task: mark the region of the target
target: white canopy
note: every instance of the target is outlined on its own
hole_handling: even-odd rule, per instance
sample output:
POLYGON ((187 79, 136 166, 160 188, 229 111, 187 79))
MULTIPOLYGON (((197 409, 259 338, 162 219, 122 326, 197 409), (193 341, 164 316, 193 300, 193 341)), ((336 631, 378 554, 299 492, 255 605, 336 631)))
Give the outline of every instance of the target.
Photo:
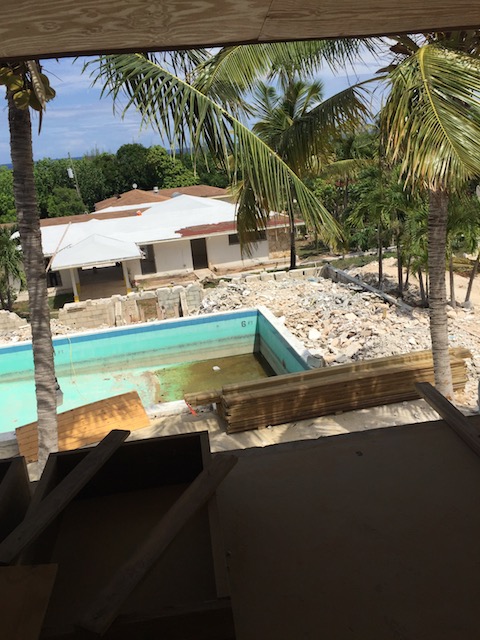
POLYGON ((51 266, 52 270, 101 265, 101 264, 141 258, 143 253, 134 242, 126 241, 94 234, 73 245, 63 248, 55 255, 51 266))

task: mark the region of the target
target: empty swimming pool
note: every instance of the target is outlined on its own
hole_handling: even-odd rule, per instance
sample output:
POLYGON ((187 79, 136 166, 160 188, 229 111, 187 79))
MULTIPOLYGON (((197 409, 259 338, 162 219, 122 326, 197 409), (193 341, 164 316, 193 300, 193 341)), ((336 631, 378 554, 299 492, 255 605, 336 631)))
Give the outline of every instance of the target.
MULTIPOLYGON (((64 396, 60 412, 125 392, 137 390, 146 409, 160 402, 183 398, 184 392, 217 388, 227 383, 269 375, 280 374, 308 369, 307 361, 308 351, 280 325, 267 309, 259 308, 235 312, 212 314, 65 336, 54 339, 56 374, 64 396)), ((1 422, 0 433, 11 432, 14 428, 36 420, 36 409, 31 342, 25 342, 0 348, 0 408, 1 422)))

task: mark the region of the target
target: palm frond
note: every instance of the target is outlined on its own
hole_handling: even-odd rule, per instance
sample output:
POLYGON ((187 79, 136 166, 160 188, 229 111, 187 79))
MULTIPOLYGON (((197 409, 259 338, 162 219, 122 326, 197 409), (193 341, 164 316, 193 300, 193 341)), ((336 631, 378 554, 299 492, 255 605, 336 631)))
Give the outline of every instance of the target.
POLYGON ((199 152, 205 148, 229 170, 232 164, 233 181, 243 180, 248 182, 254 194, 258 209, 257 216, 260 228, 270 211, 282 211, 293 212, 298 208, 307 225, 317 230, 327 242, 339 236, 339 228, 330 214, 281 157, 242 123, 209 97, 154 61, 141 54, 105 55, 88 64, 95 82, 103 85, 102 94, 111 96, 116 104, 123 97, 127 98, 122 113, 133 107, 140 112, 143 122, 152 125, 167 138, 172 146, 199 152))
POLYGON ((230 104, 232 99, 236 99, 253 90, 257 80, 262 77, 270 79, 280 75, 286 69, 294 69, 299 77, 310 79, 321 67, 328 66, 336 71, 341 66, 351 65, 360 59, 362 51, 377 52, 380 39, 352 39, 268 43, 251 45, 241 45, 223 48, 214 56, 199 67, 195 86, 222 104, 230 104))
POLYGON ((302 117, 297 119, 285 133, 282 140, 282 147, 278 149, 279 154, 288 159, 288 164, 298 172, 308 172, 312 170, 312 166, 318 167, 318 160, 327 157, 331 154, 336 137, 341 130, 353 130, 366 120, 369 115, 369 109, 365 98, 368 92, 364 86, 359 84, 349 87, 325 100, 315 107, 302 117))
POLYGON ((322 177, 342 179, 346 176, 353 178, 357 177, 360 172, 376 163, 376 160, 368 158, 351 158, 347 159, 334 161, 322 168, 322 177))
POLYGON ((391 160, 400 160, 406 181, 420 183, 431 189, 456 189, 467 180, 480 174, 480 60, 464 53, 453 51, 437 44, 431 44, 422 47, 398 66, 390 75, 391 90, 382 113, 382 126, 385 149, 391 160))

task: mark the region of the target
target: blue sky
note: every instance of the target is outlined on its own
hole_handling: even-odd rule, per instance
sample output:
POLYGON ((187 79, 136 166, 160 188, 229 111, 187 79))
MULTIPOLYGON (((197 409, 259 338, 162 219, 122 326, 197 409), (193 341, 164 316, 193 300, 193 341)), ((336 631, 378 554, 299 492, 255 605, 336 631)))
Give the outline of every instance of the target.
MULTIPOLYGON (((130 111, 123 120, 120 115, 113 115, 112 102, 108 96, 100 100, 100 88, 91 86, 91 80, 87 73, 81 74, 85 59, 63 59, 58 61, 54 60, 44 61, 43 66, 58 96, 47 105, 40 135, 38 135, 38 120, 33 121, 33 148, 35 161, 45 157, 60 158, 69 156, 78 157, 98 147, 99 151, 115 152, 123 144, 137 142, 149 146, 153 144, 162 144, 158 134, 151 129, 140 130, 140 117, 134 111, 130 111)), ((357 81, 371 76, 378 64, 367 57, 363 62, 347 73, 343 71, 337 75, 327 68, 319 76, 325 84, 326 96, 331 95, 357 81)), ((10 163, 8 123, 6 101, 0 112, 0 164, 10 163)))

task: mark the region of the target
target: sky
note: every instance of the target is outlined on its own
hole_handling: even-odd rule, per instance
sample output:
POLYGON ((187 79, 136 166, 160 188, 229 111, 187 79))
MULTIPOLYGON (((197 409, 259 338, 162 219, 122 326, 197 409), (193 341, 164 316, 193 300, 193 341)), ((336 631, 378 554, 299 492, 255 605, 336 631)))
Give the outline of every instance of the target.
MULTIPOLYGON (((47 104, 47 110, 44 115, 41 133, 38 135, 38 120, 35 114, 32 125, 34 159, 51 158, 80 157, 96 148, 101 152, 115 153, 121 145, 129 143, 140 143, 147 147, 156 144, 162 144, 159 134, 150 128, 141 129, 140 116, 132 110, 122 119, 121 114, 113 114, 112 99, 108 97, 100 98, 100 87, 94 86, 87 72, 81 73, 87 58, 74 59, 66 58, 59 60, 47 60, 43 62, 43 67, 50 80, 51 86, 56 90, 57 96, 47 104)), ((357 81, 371 77, 379 64, 367 55, 362 63, 347 72, 343 71, 337 74, 327 68, 318 75, 325 85, 325 97, 332 95, 357 81)), ((5 100, 0 111, 0 164, 10 164, 9 138, 7 106, 5 100)))

